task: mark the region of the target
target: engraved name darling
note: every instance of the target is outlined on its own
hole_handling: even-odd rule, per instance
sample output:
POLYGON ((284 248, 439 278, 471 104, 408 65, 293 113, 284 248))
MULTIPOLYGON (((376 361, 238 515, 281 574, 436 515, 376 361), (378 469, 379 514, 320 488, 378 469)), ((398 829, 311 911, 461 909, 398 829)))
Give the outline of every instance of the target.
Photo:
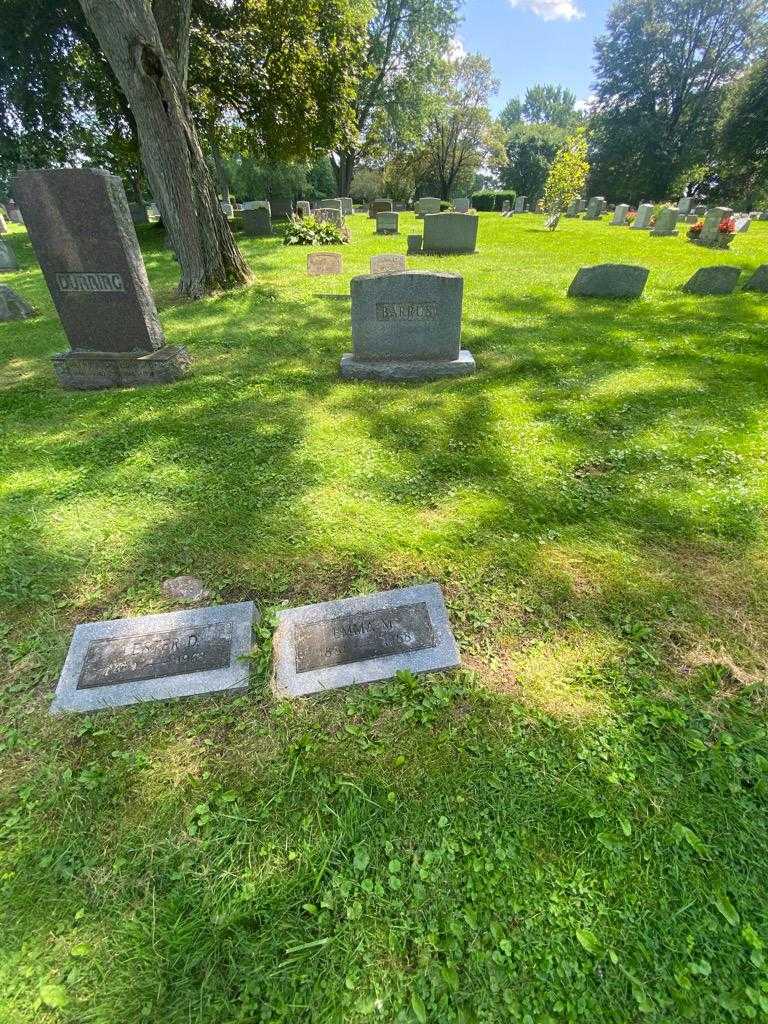
POLYGON ((74 272, 56 273, 57 284, 60 290, 65 293, 83 292, 92 293, 125 293, 125 287, 122 276, 116 273, 74 272))
POLYGON ((412 321, 437 320, 437 303, 432 302, 410 303, 396 303, 376 303, 376 320, 381 321, 399 320, 412 321))

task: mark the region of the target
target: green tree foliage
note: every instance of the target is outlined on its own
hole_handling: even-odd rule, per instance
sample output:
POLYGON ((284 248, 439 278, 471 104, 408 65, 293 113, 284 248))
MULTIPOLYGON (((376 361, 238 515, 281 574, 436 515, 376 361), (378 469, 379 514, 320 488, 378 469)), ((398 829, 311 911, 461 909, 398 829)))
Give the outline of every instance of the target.
POLYGON ((364 166, 358 166, 353 177, 349 194, 355 203, 367 203, 377 198, 382 198, 385 194, 389 195, 384 184, 384 176, 380 170, 364 166))
POLYGON ((434 88, 438 98, 426 127, 423 145, 416 156, 417 180, 433 183, 440 197, 447 200, 460 188, 466 193, 470 190, 477 170, 483 165, 502 165, 505 160, 502 132, 489 113, 488 100, 499 84, 493 78, 490 60, 478 54, 468 54, 456 61, 445 61, 434 88))
POLYGON ((507 163, 501 170, 500 177, 503 188, 514 190, 518 195, 526 195, 530 203, 542 197, 551 166, 558 151, 565 141, 566 135, 565 130, 554 125, 521 123, 511 129, 507 137, 506 147, 507 163))
POLYGON ((668 195, 672 180, 685 168, 708 160, 713 148, 713 128, 724 89, 749 61, 764 29, 765 4, 763 0, 618 0, 607 17, 607 33, 596 40, 596 111, 591 123, 590 146, 592 169, 590 189, 612 198, 635 202, 641 199, 668 195))
POLYGON ((522 105, 518 97, 512 97, 506 104, 499 115, 498 120, 503 129, 508 130, 521 121, 522 117, 522 105))
POLYGON ((754 206, 768 195, 768 55, 754 64, 746 74, 734 85, 725 102, 720 130, 720 150, 723 166, 722 175, 728 179, 729 190, 734 197, 738 194, 754 206))
POLYGON ((354 136, 349 143, 335 148, 331 155, 339 195, 348 195, 356 163, 378 161, 388 152, 412 149, 417 145, 430 108, 435 78, 442 64, 457 23, 458 0, 374 0, 374 10, 368 24, 362 74, 359 80, 354 112, 354 136))
POLYGON ((334 191, 334 181, 327 155, 319 156, 314 163, 271 161, 260 160, 248 154, 236 154, 223 160, 231 192, 238 201, 269 198, 302 199, 318 200, 330 197, 334 191))
POLYGON ((543 195, 545 206, 552 214, 565 210, 569 204, 582 195, 589 170, 585 130, 581 127, 567 139, 556 155, 549 172, 543 195))
POLYGON ((572 125, 578 118, 575 108, 576 95, 570 90, 561 86, 551 85, 536 85, 527 89, 521 111, 522 119, 528 123, 537 124, 551 124, 565 129, 572 125))

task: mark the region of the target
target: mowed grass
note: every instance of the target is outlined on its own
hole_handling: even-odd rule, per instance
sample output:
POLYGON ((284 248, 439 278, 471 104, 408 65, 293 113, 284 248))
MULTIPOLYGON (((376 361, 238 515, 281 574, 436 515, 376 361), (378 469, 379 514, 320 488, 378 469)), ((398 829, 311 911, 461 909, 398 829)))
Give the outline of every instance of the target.
POLYGON ((564 220, 552 235, 536 216, 482 215, 476 256, 408 259, 411 267, 457 270, 465 279, 463 343, 477 358, 478 374, 469 379, 394 386, 339 381, 337 362, 350 345, 348 285, 375 252, 404 251, 413 216, 402 214, 400 238, 375 238, 371 220, 355 215, 341 278, 307 278, 306 251, 271 240, 240 240, 255 274, 252 287, 190 305, 173 301, 176 267, 155 228, 142 229, 141 244, 169 342, 189 347, 195 374, 169 387, 100 393, 64 393, 55 385, 49 357, 67 345, 23 230, 11 228, 23 270, 1 277, 41 308, 39 319, 0 326, 0 622, 2 757, 0 764, 0 1020, 5 1024, 196 1024, 500 1022, 737 1022, 768 1019, 768 742, 766 733, 768 421, 768 296, 686 297, 678 288, 697 267, 725 261, 749 271, 768 259, 768 224, 756 223, 725 254, 600 223, 564 220), (160 582, 181 572, 198 575, 220 601, 254 600, 261 611, 248 695, 234 700, 198 700, 53 719, 46 713, 74 624, 167 609, 160 582), (275 608, 433 580, 443 586, 466 670, 282 704, 269 695, 270 635, 275 608), (569 301, 565 290, 579 265, 610 261, 645 264, 652 272, 642 301, 569 301))

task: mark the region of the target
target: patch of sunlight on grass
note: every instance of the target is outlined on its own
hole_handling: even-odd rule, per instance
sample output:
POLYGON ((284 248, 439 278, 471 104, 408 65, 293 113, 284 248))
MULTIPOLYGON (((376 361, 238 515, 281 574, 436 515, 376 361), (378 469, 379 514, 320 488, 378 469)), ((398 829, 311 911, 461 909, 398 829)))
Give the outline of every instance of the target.
POLYGON ((522 701, 553 717, 581 721, 592 718, 605 718, 613 712, 609 696, 593 685, 586 685, 578 681, 578 673, 586 664, 596 671, 620 653, 620 644, 608 635, 589 630, 572 629, 566 635, 557 635, 545 641, 540 641, 526 649, 518 649, 507 654, 513 661, 519 696, 522 701))

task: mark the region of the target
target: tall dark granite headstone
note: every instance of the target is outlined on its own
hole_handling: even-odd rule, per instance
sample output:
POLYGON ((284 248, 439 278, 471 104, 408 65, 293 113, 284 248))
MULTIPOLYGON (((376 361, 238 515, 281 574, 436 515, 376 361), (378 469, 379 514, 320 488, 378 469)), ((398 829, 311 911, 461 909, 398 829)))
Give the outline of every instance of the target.
POLYGON ((185 349, 166 345, 150 288, 121 179, 99 169, 22 170, 15 179, 14 190, 24 214, 28 232, 72 350, 53 357, 54 369, 61 386, 71 389, 95 389, 167 382, 185 375, 191 361, 185 349))

